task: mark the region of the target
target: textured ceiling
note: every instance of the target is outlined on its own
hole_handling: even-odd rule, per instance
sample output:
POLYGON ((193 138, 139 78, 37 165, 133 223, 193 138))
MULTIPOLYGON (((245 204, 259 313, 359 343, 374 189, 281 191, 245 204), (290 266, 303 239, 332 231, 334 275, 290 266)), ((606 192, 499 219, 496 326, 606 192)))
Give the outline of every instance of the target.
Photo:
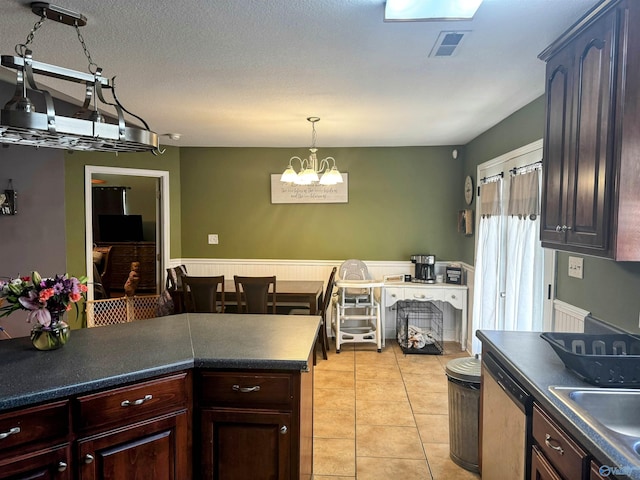
MULTIPOLYGON (((85 14, 89 22, 81 30, 93 59, 108 77, 116 76, 117 95, 126 108, 144 118, 157 133, 179 132, 183 136, 176 142, 163 137, 161 143, 185 146, 238 146, 293 147, 308 146, 312 135, 306 116, 322 117, 317 127, 317 146, 392 146, 465 144, 544 92, 544 64, 536 56, 598 1, 594 0, 485 0, 472 22, 383 22, 384 0, 58 0, 51 3, 85 14), (455 57, 429 59, 428 55, 442 30, 470 30, 455 57)), ((87 62, 73 28, 48 20, 36 34, 32 47, 35 59, 86 72, 87 62)), ((38 17, 29 10, 29 0, 1 0, 0 5, 0 54, 13 56, 15 44, 23 42, 38 17)), ((49 85, 79 98, 83 90, 70 91, 56 83, 49 85)), ((13 81, 14 73, 1 67, 0 77, 13 81)))

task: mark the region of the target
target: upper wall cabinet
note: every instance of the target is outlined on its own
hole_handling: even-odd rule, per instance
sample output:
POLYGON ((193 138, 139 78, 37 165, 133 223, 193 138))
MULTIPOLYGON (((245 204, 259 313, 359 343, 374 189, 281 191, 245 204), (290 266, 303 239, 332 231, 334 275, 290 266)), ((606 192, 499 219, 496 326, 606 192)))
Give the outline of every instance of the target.
POLYGON ((607 0, 597 5, 539 56, 546 63, 546 123, 545 127, 541 238, 544 247, 627 261, 640 261, 640 29, 629 27, 640 24, 640 2, 633 0, 607 0))

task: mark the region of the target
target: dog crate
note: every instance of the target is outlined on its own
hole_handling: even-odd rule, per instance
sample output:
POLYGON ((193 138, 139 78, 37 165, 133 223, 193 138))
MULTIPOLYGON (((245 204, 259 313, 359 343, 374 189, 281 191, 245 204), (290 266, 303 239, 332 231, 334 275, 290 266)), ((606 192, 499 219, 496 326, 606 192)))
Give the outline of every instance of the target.
POLYGON ((411 300, 397 302, 396 327, 398 343, 405 354, 427 354, 438 355, 443 353, 443 315, 441 310, 431 302, 411 300))

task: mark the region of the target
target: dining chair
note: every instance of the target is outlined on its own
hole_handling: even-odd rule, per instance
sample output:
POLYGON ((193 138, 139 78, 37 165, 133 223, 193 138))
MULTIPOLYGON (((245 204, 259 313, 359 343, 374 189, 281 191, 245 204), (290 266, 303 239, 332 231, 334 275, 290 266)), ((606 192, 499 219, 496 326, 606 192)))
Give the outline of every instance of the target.
POLYGON ((238 313, 261 314, 276 313, 276 276, 262 277, 252 277, 238 276, 234 275, 234 280, 236 293, 238 313), (272 295, 271 313, 269 310, 269 295, 271 289, 272 295))
MULTIPOLYGON (((327 354, 329 342, 326 329, 329 306, 332 303, 333 291, 335 284, 335 276, 337 272, 337 267, 333 267, 329 277, 324 295, 322 301, 322 305, 320 311, 321 321, 320 330, 318 334, 314 348, 314 366, 316 363, 316 347, 319 343, 322 350, 323 359, 328 360, 328 355, 327 354)), ((305 309, 301 308, 299 309, 292 309, 289 314, 306 315, 310 315, 309 307, 305 309)))
POLYGON ((224 276, 195 277, 193 276, 182 276, 182 282, 184 305, 187 313, 224 313, 225 307, 224 276), (220 299, 218 302, 218 293, 220 293, 220 299))

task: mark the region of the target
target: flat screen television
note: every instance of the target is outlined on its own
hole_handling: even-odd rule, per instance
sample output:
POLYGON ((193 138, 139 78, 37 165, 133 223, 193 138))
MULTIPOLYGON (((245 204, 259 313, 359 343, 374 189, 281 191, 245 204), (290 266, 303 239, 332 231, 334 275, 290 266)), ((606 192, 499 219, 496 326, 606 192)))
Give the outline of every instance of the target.
POLYGON ((139 241, 143 241, 143 227, 141 215, 98 215, 99 237, 101 242, 116 242, 139 241))

